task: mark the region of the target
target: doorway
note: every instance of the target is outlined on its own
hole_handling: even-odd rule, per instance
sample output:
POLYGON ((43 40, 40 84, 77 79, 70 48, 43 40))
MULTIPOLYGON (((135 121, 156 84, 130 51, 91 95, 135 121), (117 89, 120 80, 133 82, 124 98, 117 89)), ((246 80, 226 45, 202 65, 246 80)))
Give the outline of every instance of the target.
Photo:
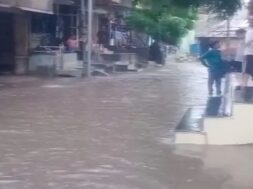
POLYGON ((7 73, 11 73, 13 72, 15 68, 14 53, 14 37, 13 14, 9 13, 5 13, 1 12, 0 15, 0 60, 0 74, 7 73))

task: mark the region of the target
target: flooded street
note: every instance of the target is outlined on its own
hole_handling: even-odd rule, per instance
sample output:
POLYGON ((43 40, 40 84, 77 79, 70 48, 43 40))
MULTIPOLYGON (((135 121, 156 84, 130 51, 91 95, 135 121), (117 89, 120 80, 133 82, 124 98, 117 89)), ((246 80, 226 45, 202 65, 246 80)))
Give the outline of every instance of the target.
POLYGON ((223 147, 183 146, 172 146, 168 144, 171 134, 170 130, 176 127, 187 108, 197 105, 204 105, 207 99, 206 80, 206 71, 198 64, 173 64, 155 71, 148 71, 104 78, 97 78, 86 80, 67 78, 52 80, 43 80, 35 79, 29 82, 18 83, 0 79, 0 100, 1 104, 0 121, 0 189, 120 189, 253 189, 253 165, 251 161, 253 154, 253 146, 223 147))

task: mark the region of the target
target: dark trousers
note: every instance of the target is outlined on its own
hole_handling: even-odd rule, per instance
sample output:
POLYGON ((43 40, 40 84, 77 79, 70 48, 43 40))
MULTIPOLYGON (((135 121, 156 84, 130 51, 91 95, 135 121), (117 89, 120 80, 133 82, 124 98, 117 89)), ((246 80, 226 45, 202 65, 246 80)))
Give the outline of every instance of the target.
POLYGON ((215 72, 209 71, 208 84, 208 88, 209 94, 212 94, 213 92, 213 85, 215 84, 216 89, 216 93, 219 94, 221 94, 222 90, 221 92, 221 82, 222 78, 220 74, 215 72))

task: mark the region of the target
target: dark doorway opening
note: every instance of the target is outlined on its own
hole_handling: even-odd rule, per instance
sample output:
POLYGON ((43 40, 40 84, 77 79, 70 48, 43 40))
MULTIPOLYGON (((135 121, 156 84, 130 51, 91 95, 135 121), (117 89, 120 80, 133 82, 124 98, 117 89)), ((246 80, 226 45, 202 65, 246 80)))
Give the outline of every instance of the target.
POLYGON ((13 72, 15 67, 14 48, 14 37, 13 14, 7 13, 0 13, 0 58, 0 74, 7 73, 11 73, 13 72))

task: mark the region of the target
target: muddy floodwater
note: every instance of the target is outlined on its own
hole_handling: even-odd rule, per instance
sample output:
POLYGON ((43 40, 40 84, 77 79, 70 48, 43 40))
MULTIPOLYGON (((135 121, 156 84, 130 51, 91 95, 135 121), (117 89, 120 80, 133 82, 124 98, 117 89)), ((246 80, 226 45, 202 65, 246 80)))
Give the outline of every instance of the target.
POLYGON ((0 78, 0 189, 253 189, 253 146, 210 147, 204 146, 170 146, 171 130, 176 126, 188 108, 197 105, 204 105, 207 99, 206 80, 206 70, 197 64, 170 64, 164 68, 103 78, 83 79, 65 78, 50 80, 16 78, 0 78))

